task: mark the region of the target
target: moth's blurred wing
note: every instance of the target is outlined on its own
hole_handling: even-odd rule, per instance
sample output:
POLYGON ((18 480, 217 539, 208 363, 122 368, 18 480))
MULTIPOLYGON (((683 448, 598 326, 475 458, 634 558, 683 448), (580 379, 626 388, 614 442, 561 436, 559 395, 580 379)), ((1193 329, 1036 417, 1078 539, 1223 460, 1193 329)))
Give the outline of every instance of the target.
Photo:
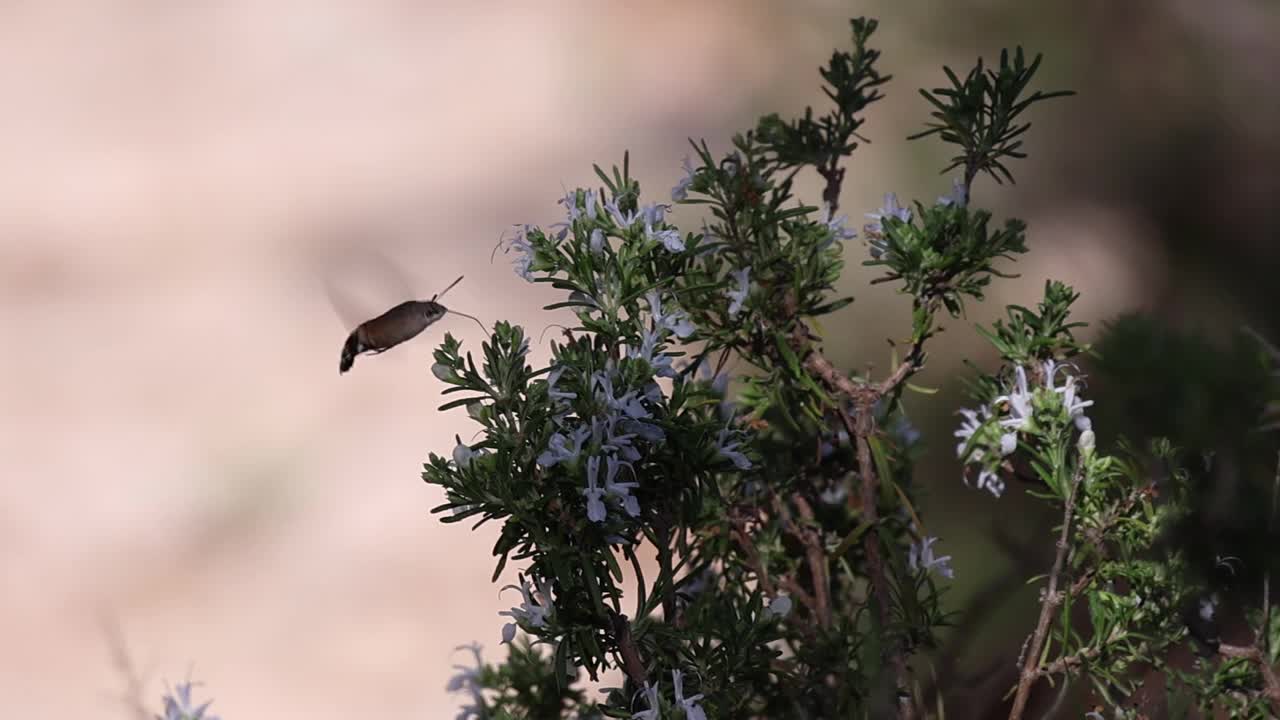
POLYGON ((316 272, 328 300, 348 331, 366 321, 407 300, 416 299, 402 268, 386 255, 378 250, 366 246, 342 248, 318 258, 316 272))

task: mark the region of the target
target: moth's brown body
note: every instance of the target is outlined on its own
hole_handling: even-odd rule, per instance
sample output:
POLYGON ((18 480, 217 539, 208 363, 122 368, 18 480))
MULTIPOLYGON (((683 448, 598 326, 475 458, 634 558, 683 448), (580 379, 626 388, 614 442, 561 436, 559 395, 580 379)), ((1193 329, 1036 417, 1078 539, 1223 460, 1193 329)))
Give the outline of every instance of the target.
POLYGON ((357 355, 364 353, 378 354, 415 337, 446 314, 446 308, 433 300, 427 301, 408 301, 394 307, 382 314, 359 325, 348 337, 343 347, 339 367, 341 375, 351 368, 357 355))

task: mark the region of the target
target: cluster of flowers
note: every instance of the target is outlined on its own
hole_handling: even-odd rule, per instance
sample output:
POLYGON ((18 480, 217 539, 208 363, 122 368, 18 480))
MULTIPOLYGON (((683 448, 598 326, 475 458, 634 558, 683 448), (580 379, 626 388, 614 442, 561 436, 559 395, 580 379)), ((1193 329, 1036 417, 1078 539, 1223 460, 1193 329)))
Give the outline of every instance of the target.
POLYGON ((954 434, 959 440, 956 449, 957 455, 964 463, 978 467, 977 488, 987 490, 998 498, 1003 492, 1006 485, 997 473, 1001 460, 1017 450, 1020 433, 1035 433, 1046 427, 1072 423, 1081 434, 1078 445, 1083 449, 1093 447, 1092 421, 1083 413, 1094 401, 1081 399, 1078 377, 1068 372, 1069 366, 1049 359, 1041 367, 1044 385, 1029 386, 1026 369, 1021 366, 1016 367, 1013 383, 1006 394, 998 397, 989 405, 959 411, 964 418, 961 427, 954 434))
MULTIPOLYGON (((685 697, 684 691, 684 673, 679 670, 672 670, 672 679, 676 704, 680 707, 686 720, 706 720, 705 710, 698 704, 704 697, 701 693, 685 697)), ((659 693, 657 684, 651 685, 646 684, 643 693, 648 709, 632 714, 632 720, 657 720, 661 719, 659 693)))
MULTIPOLYGON (((904 223, 910 223, 914 214, 909 207, 901 206, 895 193, 889 193, 885 195, 883 206, 873 213, 869 213, 865 216, 875 222, 864 225, 864 232, 868 239, 869 253, 874 260, 881 260, 889 251, 888 242, 885 238, 883 222, 886 218, 894 218, 904 223)), ((953 180, 952 192, 937 199, 937 205, 944 207, 965 207, 967 203, 967 193, 963 181, 957 178, 953 180)))

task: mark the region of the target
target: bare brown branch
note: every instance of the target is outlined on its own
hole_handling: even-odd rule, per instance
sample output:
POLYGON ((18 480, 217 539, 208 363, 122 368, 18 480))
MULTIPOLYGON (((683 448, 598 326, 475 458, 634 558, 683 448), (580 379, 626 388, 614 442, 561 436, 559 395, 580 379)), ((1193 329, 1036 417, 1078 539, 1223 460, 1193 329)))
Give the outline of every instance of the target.
POLYGON ((1070 547, 1070 535, 1077 493, 1083 477, 1083 467, 1078 467, 1074 474, 1064 507, 1062 528, 1047 588, 1045 592, 1037 625, 1028 647, 1009 719, 1019 720, 1025 711, 1032 686, 1041 675, 1038 667, 1052 618, 1064 597, 1057 589, 1070 547))

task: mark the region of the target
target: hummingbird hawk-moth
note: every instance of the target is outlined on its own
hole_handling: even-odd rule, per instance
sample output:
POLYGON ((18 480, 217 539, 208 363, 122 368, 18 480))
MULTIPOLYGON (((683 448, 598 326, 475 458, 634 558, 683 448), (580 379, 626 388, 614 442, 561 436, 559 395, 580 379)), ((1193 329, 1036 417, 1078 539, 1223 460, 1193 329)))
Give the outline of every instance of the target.
POLYGON ((474 320, 479 323, 478 319, 460 312, 450 310, 436 301, 462 280, 461 276, 444 290, 426 301, 409 300, 398 305, 378 316, 362 323, 347 337, 342 349, 339 366, 340 374, 350 370, 357 355, 366 353, 379 354, 415 337, 446 314, 451 312, 474 320))

